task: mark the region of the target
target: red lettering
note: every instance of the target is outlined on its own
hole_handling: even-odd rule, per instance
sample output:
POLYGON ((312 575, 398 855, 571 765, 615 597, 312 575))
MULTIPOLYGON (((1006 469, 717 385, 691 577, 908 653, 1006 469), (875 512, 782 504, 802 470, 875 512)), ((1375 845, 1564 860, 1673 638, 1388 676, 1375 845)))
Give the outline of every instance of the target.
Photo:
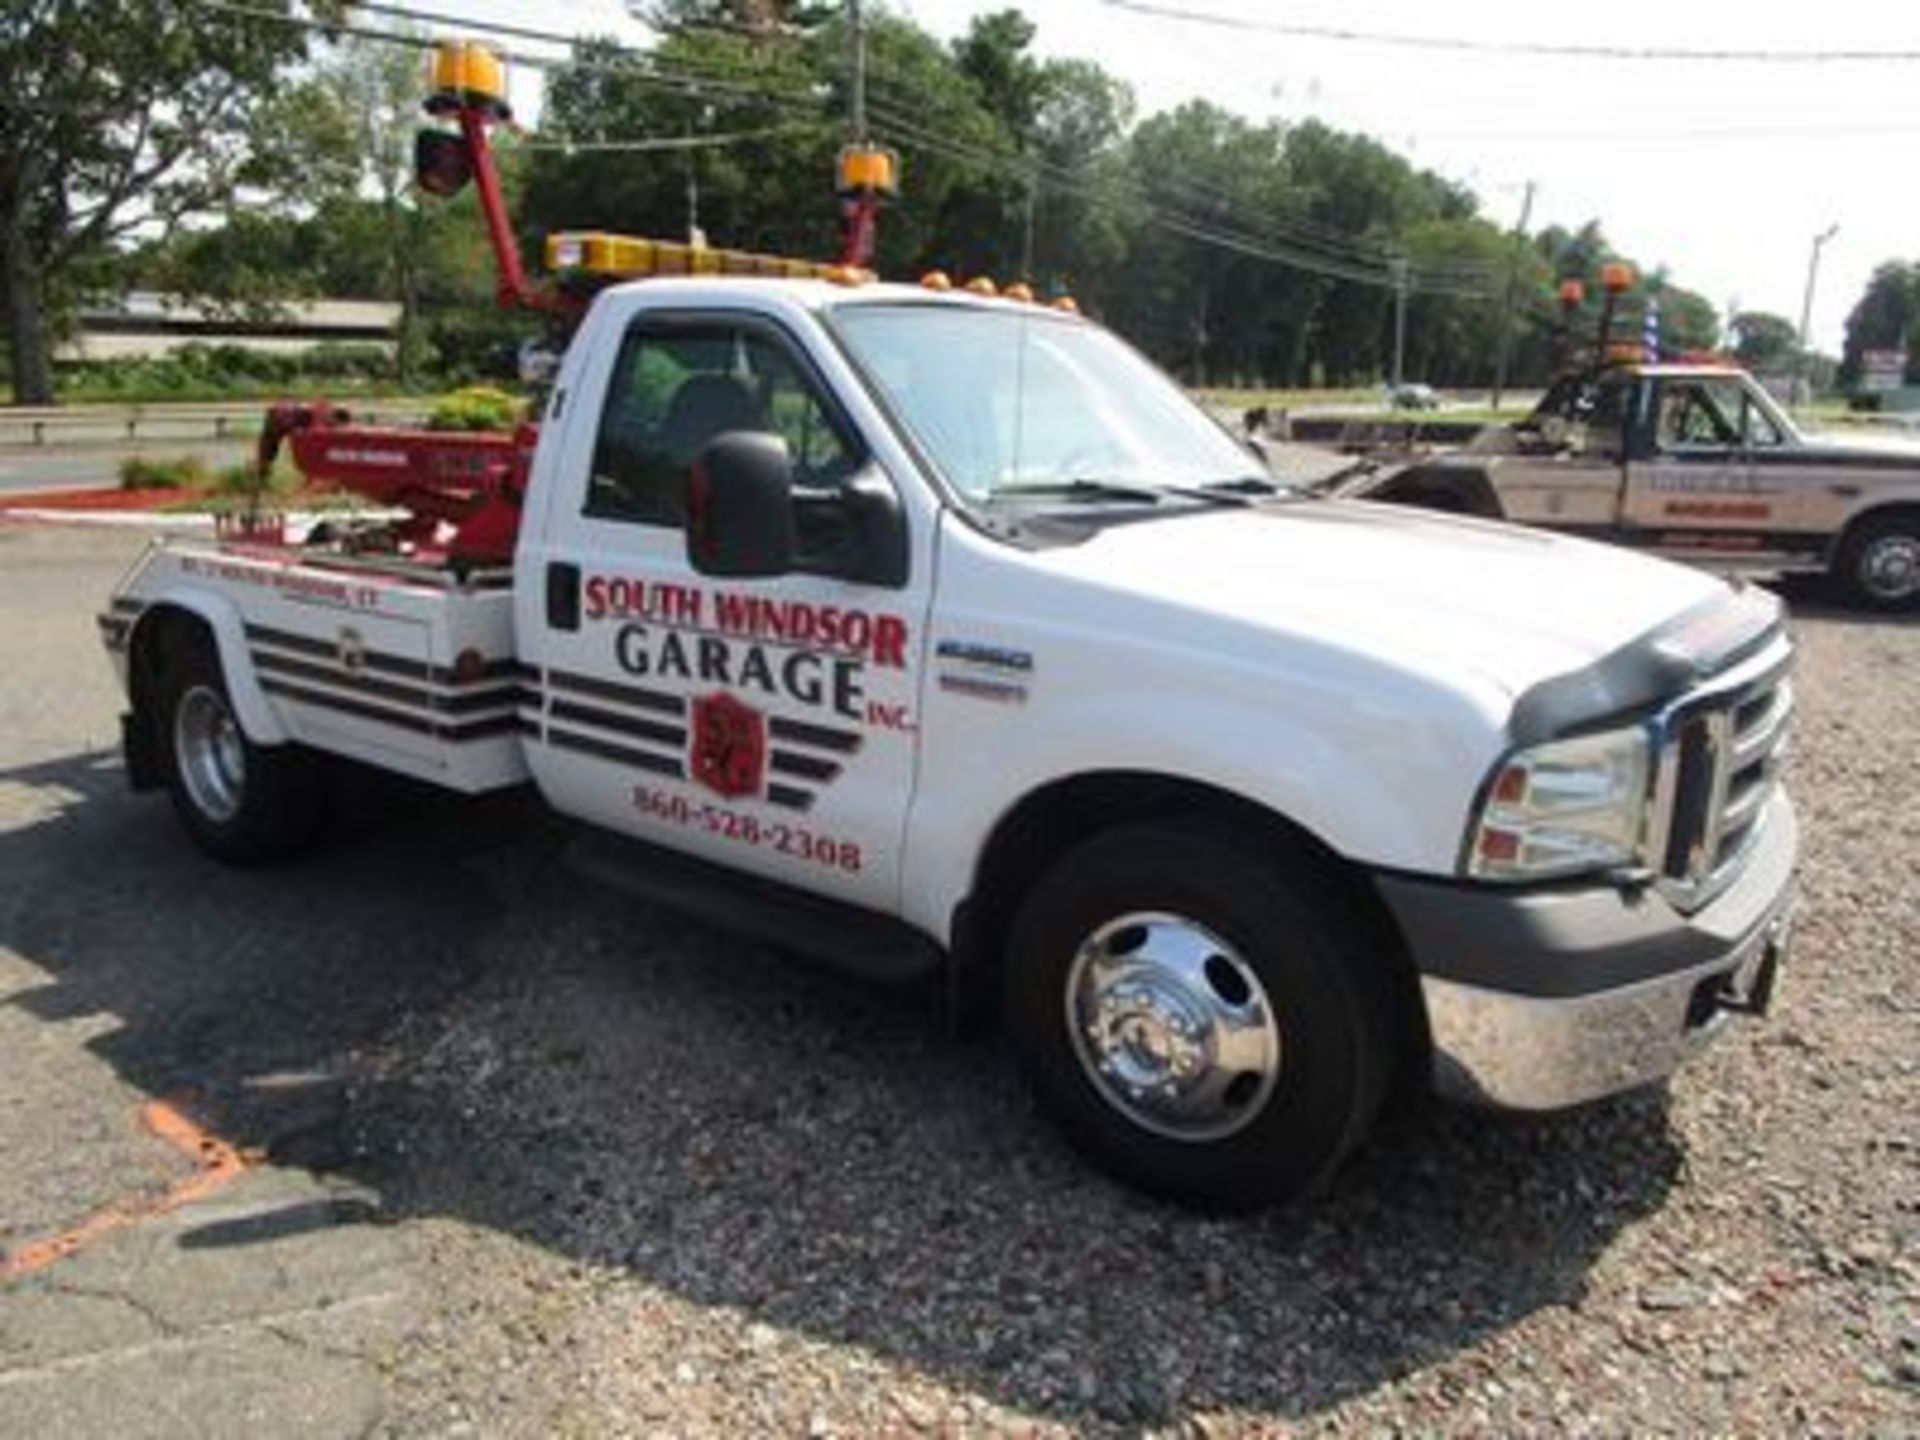
POLYGON ((593 576, 587 580, 585 587, 586 617, 590 619, 600 619, 607 613, 607 583, 603 577, 593 576))
POLYGON ((904 621, 895 616, 882 615, 875 617, 871 651, 874 664, 900 669, 906 669, 905 650, 907 638, 907 628, 904 621))

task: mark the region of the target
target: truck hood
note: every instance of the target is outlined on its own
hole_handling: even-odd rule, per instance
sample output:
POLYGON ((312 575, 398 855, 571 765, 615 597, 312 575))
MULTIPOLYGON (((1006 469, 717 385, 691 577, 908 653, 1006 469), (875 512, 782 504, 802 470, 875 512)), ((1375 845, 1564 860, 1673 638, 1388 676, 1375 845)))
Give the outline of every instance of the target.
POLYGON ((1399 506, 1352 501, 1306 500, 1112 525, 1082 544, 1050 552, 1047 559, 1099 586, 1407 668, 1418 668, 1456 683, 1473 676, 1512 697, 1545 680, 1582 670, 1682 614, 1731 594, 1728 584, 1703 572, 1606 546, 1535 530, 1399 506))
POLYGON ((1837 466, 1920 470, 1920 434, 1856 434, 1821 433, 1805 435, 1803 444, 1790 451, 1796 459, 1837 466))

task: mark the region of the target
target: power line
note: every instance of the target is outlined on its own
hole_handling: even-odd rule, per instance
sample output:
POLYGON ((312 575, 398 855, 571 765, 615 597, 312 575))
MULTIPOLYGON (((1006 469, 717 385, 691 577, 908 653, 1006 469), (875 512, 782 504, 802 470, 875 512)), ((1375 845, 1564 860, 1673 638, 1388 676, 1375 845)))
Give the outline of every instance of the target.
MULTIPOLYGON (((1127 178, 1145 214, 1162 228, 1202 243, 1322 276, 1380 288, 1395 284, 1385 264, 1364 263, 1237 232, 1146 199, 1138 181, 1127 178)), ((579 70, 662 86, 698 98, 799 106, 818 116, 823 106, 818 98, 758 86, 727 83, 669 70, 615 40, 605 45, 626 63, 610 63, 574 54, 564 60, 501 48, 504 58, 544 71, 579 70)), ((1057 186, 1098 202, 1107 200, 1068 169, 1042 160, 993 153, 930 133, 882 103, 887 127, 912 137, 920 146, 1016 179, 1043 173, 1057 186)), ((269 11, 230 0, 195 0, 202 9, 288 25, 331 36, 345 34, 426 51, 437 43, 421 35, 269 11)), ((357 8, 407 20, 455 23, 469 30, 556 45, 572 45, 569 37, 525 27, 458 19, 435 12, 369 0, 357 8)), ((1415 290, 1485 300, 1489 293, 1437 268, 1420 271, 1415 290)), ((605 140, 592 143, 608 148, 668 148, 652 136, 629 141, 605 140)))
MULTIPOLYGON (((766 87, 734 84, 653 64, 643 53, 610 41, 608 47, 623 59, 618 64, 576 54, 558 58, 495 45, 504 59, 547 74, 564 70, 608 75, 718 103, 757 103, 822 114, 825 107, 824 97, 766 87)), ((192 0, 198 8, 253 20, 272 22, 335 38, 344 35, 426 51, 436 50, 438 42, 425 36, 342 21, 331 21, 266 10, 232 0, 192 0)), ((555 45, 573 45, 572 38, 515 26, 446 17, 392 5, 380 5, 380 12, 399 18, 436 21, 445 19, 464 28, 490 34, 504 33, 555 45)))
MULTIPOLYGON (((1140 212, 1161 228, 1203 244, 1322 276, 1382 289, 1392 289, 1396 282, 1389 269, 1361 266, 1287 248, 1259 237, 1238 233, 1142 198, 1135 198, 1140 212)), ((883 128, 901 140, 1008 178, 1024 178, 1033 171, 1051 175, 1055 185, 1099 204, 1112 204, 1114 200, 1060 166, 977 148, 928 131, 886 107, 875 117, 883 128)), ((1419 292, 1480 300, 1492 298, 1488 290, 1463 285, 1442 277, 1414 281, 1410 271, 1409 286, 1419 292)), ((1137 192, 1138 183, 1127 181, 1137 192)))
POLYGON ((678 136, 655 136, 626 139, 575 139, 563 136, 548 137, 543 129, 540 139, 519 141, 517 149, 571 153, 647 153, 685 151, 750 143, 781 135, 826 130, 827 121, 817 122, 794 122, 740 131, 678 136))
MULTIPOLYGON (((1201 181, 1130 177, 1124 182, 1137 193, 1169 197, 1189 207, 1225 213, 1213 216, 1194 216, 1210 223, 1229 223, 1280 245, 1321 255, 1336 263, 1377 270, 1384 276, 1391 262, 1401 255, 1400 249, 1389 242, 1338 231, 1292 215, 1264 215, 1256 222, 1240 211, 1243 199, 1201 181)), ((1495 284, 1505 271, 1495 262, 1410 262, 1412 269, 1428 280, 1427 289, 1440 282, 1495 284)), ((925 117, 923 100, 901 100, 895 113, 904 119, 910 105, 916 117, 925 117)), ((906 83, 898 72, 882 66, 874 73, 892 83, 906 83)), ((1055 164, 1054 173, 1078 179, 1078 172, 1055 164)), ((1023 157, 1019 163, 1034 166, 1045 162, 1023 157)))
MULTIPOLYGON (((633 65, 600 65, 577 55, 569 61, 507 52, 509 57, 548 71, 568 66, 643 79, 704 95, 713 90, 736 99, 819 106, 820 99, 768 88, 762 83, 711 80, 685 68, 676 70, 614 39, 600 42, 633 65)), ((1292 232, 1293 222, 1267 220, 1265 227, 1275 232, 1272 238, 1291 250, 1314 252, 1327 258, 1311 265, 1294 255, 1295 266, 1376 286, 1390 286, 1387 269, 1395 254, 1387 247, 1345 236, 1327 240, 1292 232)), ((477 20, 387 0, 358 0, 357 9, 406 20, 454 25, 482 33, 566 48, 574 46, 575 37, 527 26, 477 20)), ((1491 284, 1493 273, 1469 266, 1413 265, 1422 293, 1463 293, 1475 280, 1491 284)), ((711 60, 702 63, 706 69, 739 77, 752 73, 748 68, 711 60)), ((1202 218, 1182 215, 1181 223, 1204 229, 1209 223, 1202 218)), ((219 8, 241 8, 218 0, 201 0, 219 8)), ((1057 182, 1069 173, 1063 167, 1051 166, 1057 182)), ((1238 241, 1258 245, 1263 242, 1239 236, 1238 241)), ((1184 188, 1173 182, 1162 187, 1174 191, 1184 188)), ((895 76, 887 66, 876 73, 895 76)), ((1247 221, 1235 216, 1234 224, 1245 225, 1247 221)))
POLYGON ((1546 42, 1518 40, 1482 40, 1456 36, 1408 34, 1256 18, 1188 8, 1158 0, 1098 0, 1110 8, 1181 23, 1237 31, 1275 34, 1298 38, 1431 51, 1516 56, 1638 62, 1698 62, 1796 65, 1831 63, 1910 63, 1920 60, 1920 49, 1821 48, 1801 50, 1546 42))

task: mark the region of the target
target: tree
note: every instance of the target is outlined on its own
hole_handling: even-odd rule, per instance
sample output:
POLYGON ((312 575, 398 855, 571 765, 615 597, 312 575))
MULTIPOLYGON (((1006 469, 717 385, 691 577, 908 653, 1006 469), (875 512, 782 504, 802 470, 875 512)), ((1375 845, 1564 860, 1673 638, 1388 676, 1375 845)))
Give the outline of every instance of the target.
POLYGON ((421 119, 427 81, 419 55, 408 48, 347 36, 328 49, 308 78, 261 105, 254 128, 256 152, 280 162, 274 178, 332 212, 339 238, 359 237, 367 271, 361 284, 332 293, 388 296, 400 302, 397 343, 399 379, 409 380, 423 345, 420 314, 424 276, 438 250, 427 242, 432 219, 413 189, 413 138, 421 119))
POLYGON ((1920 265, 1901 261, 1886 261, 1875 269, 1866 289, 1847 317, 1841 374, 1842 384, 1856 384, 1861 374, 1863 352, 1870 350, 1907 350, 1910 378, 1920 366, 1920 265))
MULTIPOLYGON (((70 298, 69 283, 80 268, 117 241, 141 231, 165 233, 183 217, 213 208, 249 177, 248 123, 252 105, 305 50, 305 31, 280 22, 156 0, 16 0, 0 13, 0 266, 14 399, 19 403, 52 403, 50 309, 70 298)), ((286 0, 267 0, 266 8, 286 10, 286 0)))
POLYGON ((1709 300, 1695 292, 1673 284, 1661 273, 1648 282, 1646 290, 1648 296, 1659 301, 1659 339, 1662 352, 1669 355, 1712 350, 1719 344, 1720 329, 1717 309, 1709 300))
POLYGON ((1730 319, 1729 326, 1734 338, 1734 352, 1742 365, 1759 374, 1783 370, 1791 364, 1799 349, 1798 332, 1792 321, 1773 313, 1758 311, 1743 311, 1730 319))

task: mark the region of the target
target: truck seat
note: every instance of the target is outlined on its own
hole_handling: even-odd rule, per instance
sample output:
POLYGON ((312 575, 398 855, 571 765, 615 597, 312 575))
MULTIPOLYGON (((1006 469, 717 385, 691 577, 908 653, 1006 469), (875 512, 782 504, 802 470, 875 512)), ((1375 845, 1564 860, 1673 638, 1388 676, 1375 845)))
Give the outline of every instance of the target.
POLYGON ((696 373, 681 383, 670 400, 660 431, 661 446, 676 466, 688 466, 719 434, 741 430, 757 431, 769 428, 753 393, 746 382, 731 375, 716 373, 696 373))

